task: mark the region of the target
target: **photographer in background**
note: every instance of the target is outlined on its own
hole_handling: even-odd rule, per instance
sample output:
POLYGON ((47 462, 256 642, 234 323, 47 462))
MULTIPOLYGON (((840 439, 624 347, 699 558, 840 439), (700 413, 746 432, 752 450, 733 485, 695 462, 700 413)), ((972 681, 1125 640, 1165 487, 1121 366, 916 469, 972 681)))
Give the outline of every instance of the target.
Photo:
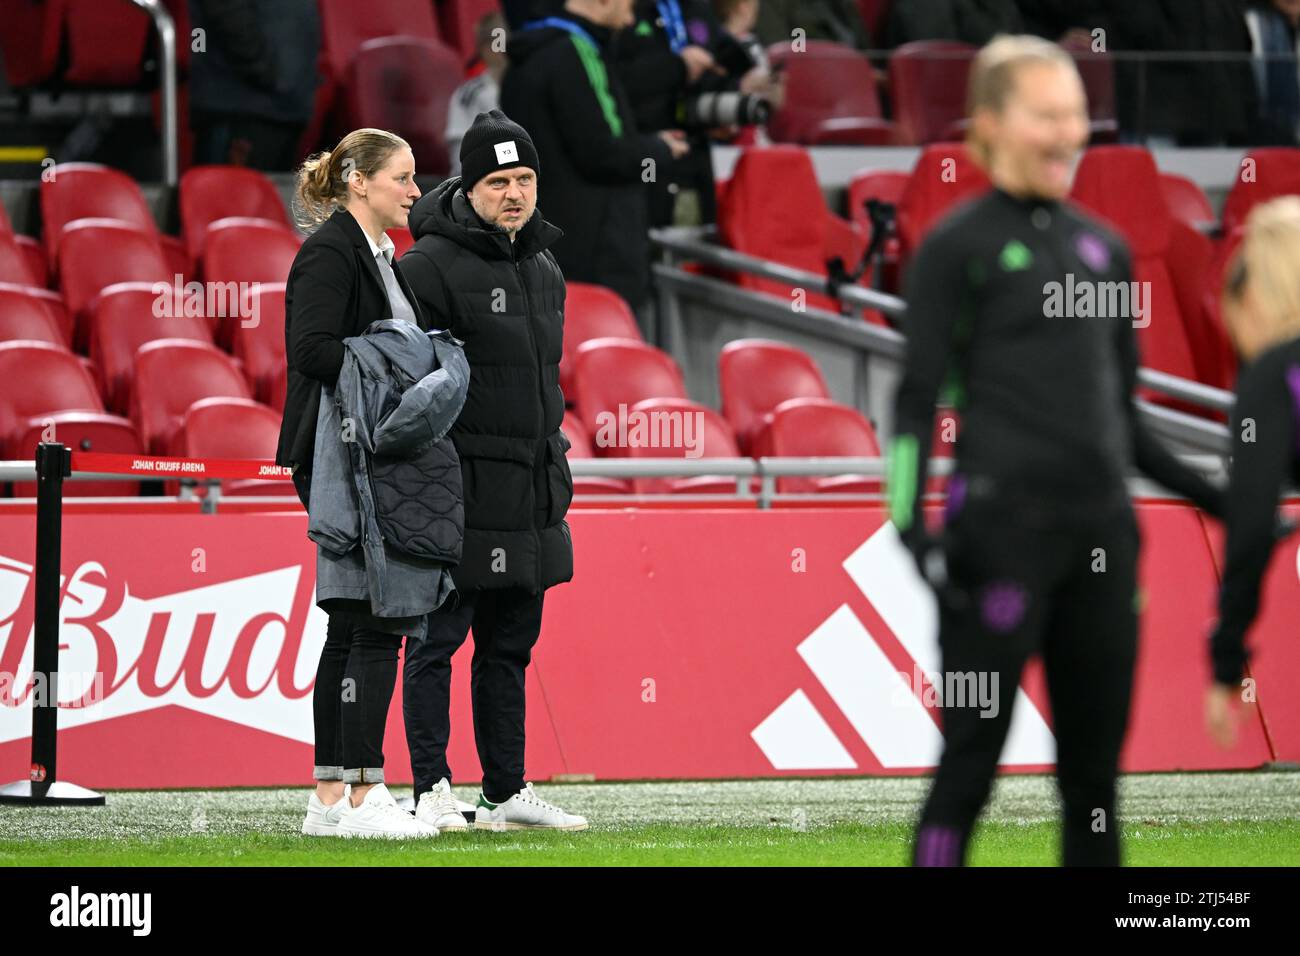
POLYGON ((732 137, 738 127, 764 123, 770 112, 769 94, 770 76, 754 72, 757 64, 743 42, 722 28, 705 0, 636 0, 633 26, 617 35, 613 49, 614 65, 630 98, 638 129, 682 128, 691 151, 658 170, 648 192, 648 219, 651 227, 712 222, 717 217, 710 143, 711 136, 732 137))

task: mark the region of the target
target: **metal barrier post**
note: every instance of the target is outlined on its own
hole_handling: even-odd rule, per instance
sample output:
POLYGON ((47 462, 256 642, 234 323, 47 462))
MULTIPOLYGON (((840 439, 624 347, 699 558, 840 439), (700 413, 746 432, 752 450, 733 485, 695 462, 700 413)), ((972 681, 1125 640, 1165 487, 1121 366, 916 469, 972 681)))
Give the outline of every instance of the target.
POLYGON ((38 445, 35 458, 38 485, 36 532, 36 555, 34 565, 34 624, 31 767, 29 779, 0 787, 0 804, 45 805, 104 805, 104 795, 57 779, 58 666, 61 577, 61 526, 63 479, 71 474, 71 450, 63 444, 42 442, 38 445))

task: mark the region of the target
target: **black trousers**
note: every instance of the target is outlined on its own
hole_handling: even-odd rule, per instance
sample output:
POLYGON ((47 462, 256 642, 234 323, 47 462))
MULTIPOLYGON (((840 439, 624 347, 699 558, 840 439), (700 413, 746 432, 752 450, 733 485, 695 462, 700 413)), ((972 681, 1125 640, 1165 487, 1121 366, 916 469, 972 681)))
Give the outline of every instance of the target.
POLYGON ((429 616, 427 640, 408 642, 403 670, 404 719, 417 799, 443 778, 453 779, 447 758, 450 721, 451 658, 473 628, 474 650, 471 666, 471 695, 476 746, 483 772, 483 794, 492 803, 503 802, 524 787, 525 753, 525 672, 540 631, 544 592, 533 594, 518 588, 462 592, 457 608, 437 611, 429 616))
MULTIPOLYGON (((383 783, 384 758, 382 748, 387 716, 396 680, 398 654, 403 637, 375 630, 348 613, 329 614, 326 641, 321 652, 313 693, 313 712, 315 739, 315 780, 341 780, 351 783, 383 783)), ((311 475, 298 470, 292 478, 305 508, 309 499, 311 475)))
POLYGON ((972 675, 991 690, 996 675, 996 710, 955 693, 943 696, 944 750, 918 825, 912 860, 917 865, 957 865, 964 862, 970 836, 990 790, 1009 725, 1022 669, 1031 654, 1042 655, 1057 746, 1057 780, 1062 800, 1062 857, 1064 865, 1119 865, 1120 849, 1115 797, 1119 757, 1127 726, 1137 646, 1136 577, 1139 535, 1131 505, 1123 502, 1091 515, 1083 511, 1039 522, 1024 519, 1020 506, 970 500, 945 531, 951 586, 940 593, 940 638, 944 685, 972 675))

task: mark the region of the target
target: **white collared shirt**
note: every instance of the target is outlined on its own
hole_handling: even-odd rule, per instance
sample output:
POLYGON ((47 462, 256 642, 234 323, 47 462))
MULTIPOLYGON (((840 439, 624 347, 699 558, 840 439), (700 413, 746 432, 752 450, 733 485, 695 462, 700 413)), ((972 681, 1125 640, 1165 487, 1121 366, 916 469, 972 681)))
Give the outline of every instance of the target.
POLYGON ((363 228, 363 233, 366 237, 371 250, 372 256, 376 257, 382 252, 389 263, 392 263, 395 252, 395 244, 389 235, 385 232, 381 233, 381 240, 377 244, 363 228))

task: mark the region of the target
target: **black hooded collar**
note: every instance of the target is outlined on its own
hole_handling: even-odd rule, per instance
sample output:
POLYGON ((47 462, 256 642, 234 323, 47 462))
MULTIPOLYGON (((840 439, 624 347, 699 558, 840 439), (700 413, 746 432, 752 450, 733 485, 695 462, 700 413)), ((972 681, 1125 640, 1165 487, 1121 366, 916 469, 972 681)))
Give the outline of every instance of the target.
POLYGON ((417 240, 425 235, 441 235, 488 259, 520 260, 536 255, 550 246, 563 235, 563 231, 543 218, 540 207, 536 208, 531 218, 519 231, 513 244, 505 232, 481 219, 473 209, 461 185, 461 177, 452 177, 439 184, 416 203, 410 215, 409 226, 413 237, 417 240))

